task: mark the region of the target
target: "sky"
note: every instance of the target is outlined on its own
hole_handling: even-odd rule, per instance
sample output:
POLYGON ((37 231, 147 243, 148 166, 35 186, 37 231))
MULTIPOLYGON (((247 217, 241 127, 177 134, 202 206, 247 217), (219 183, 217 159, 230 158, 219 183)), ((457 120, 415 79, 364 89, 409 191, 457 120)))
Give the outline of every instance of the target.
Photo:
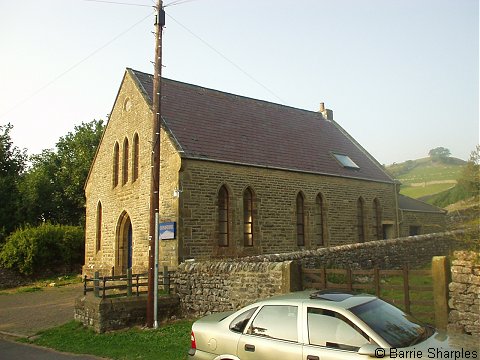
MULTIPOLYGON (((479 5, 478 0, 228 0, 165 0, 166 24, 163 35, 163 76, 188 83, 313 111, 318 111, 320 102, 333 111, 334 119, 382 164, 392 164, 428 156, 429 149, 447 147, 453 156, 466 160, 479 141, 479 5)), ((54 148, 57 141, 83 122, 107 118, 112 108, 126 67, 152 74, 154 54, 154 0, 56 0, 0 0, 0 125, 13 124, 12 139, 15 146, 26 149, 30 155, 54 148)))

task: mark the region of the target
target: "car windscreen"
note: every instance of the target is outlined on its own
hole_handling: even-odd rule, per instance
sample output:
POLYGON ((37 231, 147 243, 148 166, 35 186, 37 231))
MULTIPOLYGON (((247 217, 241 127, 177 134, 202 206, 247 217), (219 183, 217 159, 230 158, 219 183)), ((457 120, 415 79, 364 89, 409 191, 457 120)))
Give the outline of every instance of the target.
POLYGON ((413 317, 405 313, 399 309, 379 299, 374 300, 348 309, 362 320, 374 331, 393 347, 398 348, 412 346, 427 338, 432 335, 433 331, 428 327, 424 325, 413 317))

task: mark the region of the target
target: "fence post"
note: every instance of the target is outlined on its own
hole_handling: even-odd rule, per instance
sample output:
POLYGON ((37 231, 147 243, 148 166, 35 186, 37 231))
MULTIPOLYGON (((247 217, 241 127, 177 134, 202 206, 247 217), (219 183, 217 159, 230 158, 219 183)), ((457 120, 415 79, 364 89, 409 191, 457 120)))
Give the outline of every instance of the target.
POLYGON ((352 292, 353 291, 352 276, 352 272, 351 268, 347 268, 346 271, 347 283, 347 287, 348 291, 352 292))
POLYGON ((132 296, 132 270, 133 269, 129 268, 127 270, 127 295, 128 297, 132 296))
POLYGON ((97 270, 94 274, 94 295, 95 297, 99 297, 99 273, 97 270))
POLYGON ((375 295, 378 297, 380 297, 381 292, 380 289, 380 271, 378 267, 375 267, 374 270, 374 279, 375 291, 375 295))
POLYGON ((139 296, 139 274, 137 274, 136 277, 136 295, 139 296))
POLYGON ((324 267, 322 267, 321 270, 322 281, 323 285, 323 289, 327 289, 328 282, 326 268, 324 267))
POLYGON ((435 326, 439 329, 446 330, 448 323, 448 283, 449 279, 448 272, 448 264, 446 256, 435 256, 432 260, 432 269, 433 291, 434 300, 435 320, 435 326))
POLYGON ((168 294, 170 294, 170 282, 168 270, 168 266, 164 266, 163 269, 163 281, 164 291, 168 294))
POLYGON ((404 293, 405 312, 408 314, 411 314, 410 304, 409 289, 409 275, 408 266, 404 264, 403 271, 404 293))
POLYGON ((105 299, 105 294, 106 296, 105 290, 106 292, 106 285, 107 279, 104 275, 103 278, 103 285, 102 298, 105 299))

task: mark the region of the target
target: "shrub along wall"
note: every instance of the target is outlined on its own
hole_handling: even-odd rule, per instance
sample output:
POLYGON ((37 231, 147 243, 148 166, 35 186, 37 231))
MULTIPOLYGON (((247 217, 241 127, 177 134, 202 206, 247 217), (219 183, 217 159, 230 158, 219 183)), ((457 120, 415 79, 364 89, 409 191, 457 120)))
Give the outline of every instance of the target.
POLYGON ((401 268, 406 264, 413 268, 430 262, 433 256, 448 255, 457 247, 462 245, 458 240, 462 237, 463 231, 452 232, 422 235, 391 240, 385 240, 282 254, 257 256, 219 262, 187 262, 180 264, 175 278, 176 288, 180 298, 182 309, 185 314, 201 315, 213 312, 234 310, 259 299, 301 289, 300 266, 313 267, 368 268, 379 267, 385 269, 401 268))

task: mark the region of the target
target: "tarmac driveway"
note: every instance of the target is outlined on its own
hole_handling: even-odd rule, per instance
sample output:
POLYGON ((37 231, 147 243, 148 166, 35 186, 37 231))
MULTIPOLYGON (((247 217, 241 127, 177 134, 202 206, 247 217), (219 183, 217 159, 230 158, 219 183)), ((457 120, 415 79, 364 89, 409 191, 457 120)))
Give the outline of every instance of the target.
POLYGON ((45 287, 40 291, 9 294, 0 294, 0 334, 27 337, 34 335, 39 331, 63 324, 74 319, 74 302, 75 298, 83 294, 83 283, 59 287, 45 287))

